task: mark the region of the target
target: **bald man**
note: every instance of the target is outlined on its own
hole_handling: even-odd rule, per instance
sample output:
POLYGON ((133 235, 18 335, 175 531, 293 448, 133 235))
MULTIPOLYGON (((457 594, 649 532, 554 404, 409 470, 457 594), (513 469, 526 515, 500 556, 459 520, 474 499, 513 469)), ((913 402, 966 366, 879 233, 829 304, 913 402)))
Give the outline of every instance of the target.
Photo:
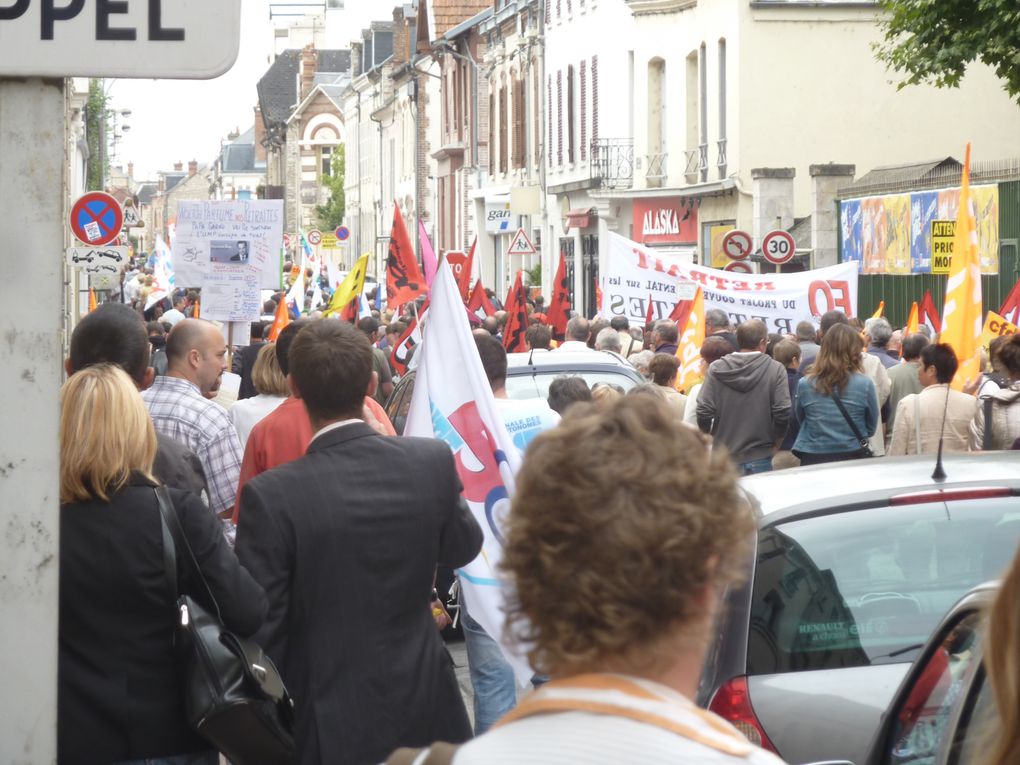
POLYGON ((211 510, 224 519, 224 533, 233 542, 234 526, 230 520, 240 471, 242 452, 239 439, 226 410, 206 398, 218 390, 226 367, 227 347, 223 336, 215 325, 199 319, 184 319, 174 326, 167 338, 168 371, 141 394, 149 410, 156 430, 184 444, 199 457, 207 477, 211 510))

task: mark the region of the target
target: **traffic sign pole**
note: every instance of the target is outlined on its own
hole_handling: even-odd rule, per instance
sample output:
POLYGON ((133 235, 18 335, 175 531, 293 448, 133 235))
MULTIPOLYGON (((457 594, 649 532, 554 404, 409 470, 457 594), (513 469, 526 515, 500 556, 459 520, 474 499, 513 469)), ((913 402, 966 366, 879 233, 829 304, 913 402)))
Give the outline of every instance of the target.
MULTIPOLYGON (((0 697, 0 749, 27 762, 56 762, 56 727, 59 499, 55 488, 59 479, 59 393, 63 377, 62 362, 64 251, 66 245, 64 199, 64 80, 0 79, 0 204, 9 223, 4 234, 4 251, 22 255, 17 260, 17 278, 4 279, 0 285, 0 338, 0 389, 11 404, 4 407, 4 431, 0 438, 0 501, 7 533, 0 537, 0 578, 4 607, 0 623, 0 671, 9 689, 23 689, 0 697)), ((78 313, 74 301, 66 310, 78 313)))

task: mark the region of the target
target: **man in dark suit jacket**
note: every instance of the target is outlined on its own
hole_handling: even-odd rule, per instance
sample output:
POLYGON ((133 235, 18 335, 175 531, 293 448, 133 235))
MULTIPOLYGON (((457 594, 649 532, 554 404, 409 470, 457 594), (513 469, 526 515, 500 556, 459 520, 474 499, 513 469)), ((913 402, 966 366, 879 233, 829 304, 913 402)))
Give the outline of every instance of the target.
POLYGON ((253 397, 258 393, 252 381, 252 371, 259 352, 265 344, 263 338, 265 326, 262 321, 251 322, 250 329, 251 333, 250 344, 239 348, 232 358, 232 372, 239 375, 241 379, 238 395, 238 400, 253 397))
POLYGON ((261 474, 246 483, 241 493, 242 510, 236 549, 239 559, 266 591, 271 610, 258 639, 277 664, 295 700, 298 762, 360 765, 381 762, 398 746, 421 746, 435 740, 461 742, 470 737, 471 730, 450 660, 433 620, 430 604, 436 565, 459 567, 471 561, 480 550, 483 533, 463 501, 451 449, 435 439, 384 438, 361 420, 364 395, 372 395, 373 354, 366 336, 345 322, 321 320, 300 330, 289 351, 290 381, 294 395, 304 400, 315 434, 304 457, 261 474))

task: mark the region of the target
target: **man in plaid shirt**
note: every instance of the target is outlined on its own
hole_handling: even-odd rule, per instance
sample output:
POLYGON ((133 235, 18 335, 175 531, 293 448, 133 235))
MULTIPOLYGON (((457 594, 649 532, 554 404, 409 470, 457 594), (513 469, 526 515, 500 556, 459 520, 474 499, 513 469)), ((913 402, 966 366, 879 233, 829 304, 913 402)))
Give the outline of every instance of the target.
POLYGON ((201 461, 207 478, 210 509, 223 519, 225 536, 233 542, 234 526, 230 520, 240 471, 242 452, 237 434, 226 410, 207 399, 218 390, 226 367, 226 343, 220 331, 211 323, 198 319, 184 319, 175 326, 168 337, 166 347, 168 362, 167 375, 158 377, 152 386, 142 393, 156 430, 184 444, 196 454, 201 461))

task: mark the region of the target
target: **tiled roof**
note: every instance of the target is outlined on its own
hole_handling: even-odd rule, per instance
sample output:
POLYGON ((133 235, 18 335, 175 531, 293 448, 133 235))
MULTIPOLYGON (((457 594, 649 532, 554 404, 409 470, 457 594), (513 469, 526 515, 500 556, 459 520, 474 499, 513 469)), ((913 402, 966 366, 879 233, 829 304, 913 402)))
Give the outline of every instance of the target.
POLYGON ((339 73, 350 72, 351 68, 351 54, 350 50, 342 49, 344 50, 322 50, 318 51, 317 73, 339 73))
POLYGON ((151 183, 145 183, 140 185, 137 194, 138 201, 139 205, 150 205, 157 191, 156 185, 151 183))
POLYGON ((257 84, 257 89, 262 117, 266 126, 281 125, 287 121, 291 107, 297 102, 297 79, 299 71, 301 51, 296 48, 281 52, 257 84))
POLYGON ((222 156, 222 173, 226 174, 255 173, 255 147, 253 143, 242 144, 237 142, 224 146, 222 156))

